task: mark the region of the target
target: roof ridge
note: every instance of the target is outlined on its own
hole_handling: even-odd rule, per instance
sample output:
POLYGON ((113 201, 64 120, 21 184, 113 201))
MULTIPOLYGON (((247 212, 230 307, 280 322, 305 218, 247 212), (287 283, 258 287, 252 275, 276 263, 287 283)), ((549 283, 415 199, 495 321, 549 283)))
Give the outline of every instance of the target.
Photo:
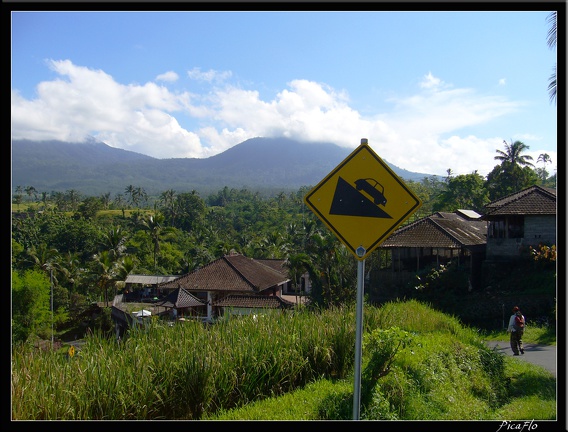
POLYGON ((533 185, 519 191, 508 194, 496 200, 489 203, 486 207, 493 207, 500 202, 504 201, 509 200, 508 202, 512 202, 517 201, 522 198, 532 193, 537 192, 544 192, 547 196, 556 197, 551 191, 547 190, 542 187, 538 185, 533 185))
POLYGON ((284 274, 275 269, 261 261, 259 260, 265 260, 282 261, 286 261, 282 259, 268 258, 264 259, 258 259, 250 258, 251 260, 260 265, 261 265, 270 271, 276 274, 280 275, 284 274))
POLYGON ((225 260, 225 261, 241 278, 243 280, 256 291, 259 291, 260 288, 255 285, 233 264, 226 258, 229 256, 233 257, 238 256, 240 256, 246 259, 254 261, 254 260, 243 255, 238 253, 235 254, 225 255, 221 258, 225 260))

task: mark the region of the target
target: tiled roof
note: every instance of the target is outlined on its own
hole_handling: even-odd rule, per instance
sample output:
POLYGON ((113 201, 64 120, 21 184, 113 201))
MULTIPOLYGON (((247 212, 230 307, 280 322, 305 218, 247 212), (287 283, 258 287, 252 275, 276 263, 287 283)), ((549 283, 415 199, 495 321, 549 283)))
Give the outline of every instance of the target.
POLYGON ((288 273, 288 269, 284 266, 285 260, 281 259, 255 259, 255 261, 263 264, 266 265, 279 272, 283 275, 287 277, 288 273))
POLYGON ((246 295, 238 295, 232 294, 214 303, 213 306, 226 307, 255 308, 270 308, 274 309, 281 308, 286 308, 294 306, 294 303, 288 301, 276 296, 246 295))
MULTIPOLYGON (((405 247, 416 247, 449 248, 458 249, 462 247, 468 247, 470 248, 486 244, 487 222, 479 219, 470 219, 461 211, 456 213, 442 212, 438 212, 399 229, 393 232, 380 246, 382 248, 405 247)), ((472 216, 471 212, 466 214, 472 216)))
POLYGON ((244 293, 259 293, 274 286, 287 282, 290 278, 264 264, 240 254, 230 254, 218 259, 188 274, 179 277, 174 280, 159 285, 160 288, 183 288, 189 291, 214 291, 244 293))
POLYGON ((173 291, 167 296, 163 302, 157 303, 156 302, 155 306, 160 306, 174 308, 183 308, 200 306, 204 306, 206 303, 199 299, 194 296, 183 288, 178 288, 173 291))
POLYGON ((537 186, 532 186, 521 191, 504 197, 488 204, 485 209, 484 219, 490 219, 495 216, 520 215, 556 215, 556 189, 537 186))

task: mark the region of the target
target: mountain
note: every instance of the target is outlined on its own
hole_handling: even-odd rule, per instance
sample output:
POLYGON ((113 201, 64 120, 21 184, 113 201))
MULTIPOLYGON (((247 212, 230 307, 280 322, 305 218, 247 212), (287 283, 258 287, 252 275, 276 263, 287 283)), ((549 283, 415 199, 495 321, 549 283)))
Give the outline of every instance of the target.
MULTIPOLYGON (((150 195, 157 195, 171 188, 179 193, 195 190, 203 197, 227 187, 231 189, 245 189, 270 195, 278 193, 295 191, 305 186, 310 187, 317 184, 351 153, 352 149, 343 148, 331 143, 306 143, 284 138, 251 138, 217 155, 205 159, 187 158, 158 159, 138 153, 112 147, 92 139, 84 143, 67 143, 59 141, 45 141, 13 140, 12 145, 12 188, 32 186, 39 192, 65 192, 73 189, 86 196, 98 196, 110 192, 113 196, 124 192, 129 185, 142 188, 150 195)), ((394 172, 404 180, 419 181, 431 175, 404 170, 385 161, 394 172)))

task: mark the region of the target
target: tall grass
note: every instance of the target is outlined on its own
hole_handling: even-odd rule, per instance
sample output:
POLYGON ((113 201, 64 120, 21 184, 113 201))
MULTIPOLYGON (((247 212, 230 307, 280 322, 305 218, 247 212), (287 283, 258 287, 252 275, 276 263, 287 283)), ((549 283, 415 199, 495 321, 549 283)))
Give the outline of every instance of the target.
MULTIPOLYGON (((352 378, 354 362, 355 312, 353 306, 321 311, 270 312, 264 315, 233 318, 210 325, 189 321, 169 327, 154 316, 146 328, 133 330, 120 342, 97 333, 88 337, 84 346, 73 357, 56 352, 44 352, 25 344, 14 346, 12 353, 12 420, 77 420, 204 419, 283 396, 323 380, 343 382, 352 378)), ((366 385, 374 387, 367 391, 363 413, 366 418, 383 419, 453 418, 463 415, 467 418, 481 418, 502 405, 504 364, 501 357, 484 346, 476 331, 461 326, 457 319, 437 312, 425 304, 411 301, 404 303, 388 303, 379 308, 366 306, 364 310, 364 336, 375 335, 374 344, 363 351, 363 366, 374 368, 366 385), (408 342, 399 348, 395 340, 382 345, 381 334, 397 335, 391 331, 377 333, 377 329, 399 328, 402 335, 408 335, 408 342), (461 402, 449 410, 443 403, 448 394, 461 402), (387 369, 384 364, 394 358, 394 362, 387 369)), ((300 417, 349 419, 352 394, 344 390, 350 386, 342 385, 340 391, 330 393, 319 401, 320 406, 306 408, 300 417)))
POLYGON ((144 329, 134 329, 122 342, 106 338, 100 334, 90 336, 80 352, 73 357, 52 352, 40 352, 25 344, 14 347, 12 355, 12 417, 16 419, 199 419, 204 413, 239 406, 270 396, 279 395, 306 384, 320 376, 344 377, 352 370, 354 327, 341 310, 330 310, 322 312, 273 313, 232 319, 209 326, 194 322, 183 322, 170 327, 155 319, 144 329))

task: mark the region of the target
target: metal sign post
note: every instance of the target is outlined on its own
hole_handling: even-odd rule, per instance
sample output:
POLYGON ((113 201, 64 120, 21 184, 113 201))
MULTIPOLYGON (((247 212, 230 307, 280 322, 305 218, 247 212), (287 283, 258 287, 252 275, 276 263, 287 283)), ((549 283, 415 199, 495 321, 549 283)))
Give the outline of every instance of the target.
POLYGON ((358 270, 357 293, 354 398, 353 407, 353 419, 358 421, 360 412, 361 373, 364 278, 365 258, 421 206, 421 201, 392 170, 370 147, 366 138, 362 138, 359 146, 304 197, 304 202, 314 213, 336 236, 359 261, 358 270))
POLYGON ((355 362, 354 396, 353 401, 353 420, 360 420, 361 376, 362 350, 363 311, 365 260, 358 262, 357 279, 356 322, 355 362))

